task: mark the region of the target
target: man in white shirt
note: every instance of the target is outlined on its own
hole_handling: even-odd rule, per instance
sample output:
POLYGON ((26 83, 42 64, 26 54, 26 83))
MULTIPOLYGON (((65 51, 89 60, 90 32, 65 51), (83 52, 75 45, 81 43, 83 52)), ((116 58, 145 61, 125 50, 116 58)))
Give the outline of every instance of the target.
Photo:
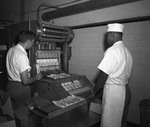
POLYGON ((124 26, 121 24, 115 23, 113 24, 108 24, 108 28, 106 36, 106 43, 107 41, 109 47, 108 48, 105 52, 104 57, 101 62, 98 66, 99 72, 97 79, 95 81, 95 86, 93 90, 94 94, 97 95, 103 88, 102 108, 101 127, 120 127, 125 125, 126 119, 126 115, 130 101, 131 93, 130 95, 130 90, 128 86, 129 81, 133 64, 133 62, 131 54, 127 48, 125 46, 122 41, 123 31, 124 26))
POLYGON ((29 72, 31 68, 30 65, 26 50, 30 49, 32 46, 35 40, 35 36, 36 37, 34 33, 30 31, 21 31, 18 36, 18 44, 15 46, 10 48, 8 51, 6 59, 6 64, 8 76, 8 83, 6 89, 8 93, 9 93, 13 103, 14 108, 18 108, 25 105, 25 101, 30 98, 30 85, 36 81, 41 79, 42 78, 42 74, 40 73, 36 75, 34 76, 36 77, 30 77, 29 72))

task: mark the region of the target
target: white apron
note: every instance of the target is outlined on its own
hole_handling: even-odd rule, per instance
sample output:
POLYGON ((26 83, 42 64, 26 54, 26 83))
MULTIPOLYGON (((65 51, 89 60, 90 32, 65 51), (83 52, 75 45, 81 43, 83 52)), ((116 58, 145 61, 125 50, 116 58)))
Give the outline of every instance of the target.
POLYGON ((102 111, 101 126, 99 127, 121 127, 122 116, 124 108, 125 94, 125 86, 113 85, 105 85, 104 90, 102 104, 102 109, 103 113, 102 111))

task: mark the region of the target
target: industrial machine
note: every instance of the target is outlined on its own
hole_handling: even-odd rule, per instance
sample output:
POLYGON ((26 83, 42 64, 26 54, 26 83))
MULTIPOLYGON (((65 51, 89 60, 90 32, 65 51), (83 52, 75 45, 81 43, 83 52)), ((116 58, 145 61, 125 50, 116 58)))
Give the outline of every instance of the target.
POLYGON ((41 95, 52 100, 56 100, 61 99, 68 96, 69 94, 72 95, 74 94, 77 95, 90 91, 92 87, 92 85, 85 76, 76 75, 68 73, 68 60, 69 56, 68 50, 69 44, 72 40, 74 36, 73 31, 68 27, 49 25, 42 24, 42 25, 37 28, 36 32, 37 36, 37 40, 31 51, 32 52, 30 56, 31 61, 33 70, 32 71, 32 75, 34 75, 37 73, 41 72, 44 76, 44 78, 40 81, 35 83, 36 89, 37 92, 41 95), (57 94, 54 93, 56 92, 57 94))
POLYGON ((0 36, 1 34, 0 41, 0 79, 1 83, 0 88, 1 90, 5 90, 5 89, 7 82, 7 78, 6 63, 6 55, 8 48, 8 37, 7 39, 8 31, 6 29, 2 28, 0 28, 0 36))
MULTIPOLYGON (((31 24, 31 30, 35 33, 37 37, 35 43, 32 47, 32 48, 29 52, 29 59, 32 67, 30 76, 33 76, 38 73, 40 72, 43 74, 43 78, 39 81, 35 82, 32 86, 32 95, 34 96, 35 92, 41 98, 36 106, 37 109, 41 111, 48 114, 54 110, 56 111, 56 109, 69 107, 68 110, 69 110, 71 106, 73 108, 86 103, 86 98, 85 100, 86 95, 90 93, 93 87, 93 86, 90 81, 85 77, 87 76, 73 74, 69 74, 68 67, 68 63, 71 53, 71 51, 69 45, 74 37, 74 33, 73 33, 72 29, 66 26, 60 26, 45 24, 40 24, 36 21, 32 21, 31 24)), ((10 31, 10 35, 14 35, 16 29, 18 30, 27 29, 28 27, 27 28, 28 23, 23 23, 25 24, 21 24, 9 27, 10 31)), ((55 115, 63 112, 61 111, 56 113, 55 112, 55 115)))

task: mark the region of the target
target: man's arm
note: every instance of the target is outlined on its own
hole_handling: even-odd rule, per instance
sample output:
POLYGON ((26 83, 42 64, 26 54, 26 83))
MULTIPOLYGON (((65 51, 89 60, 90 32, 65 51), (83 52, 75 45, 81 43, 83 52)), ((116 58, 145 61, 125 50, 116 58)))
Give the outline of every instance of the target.
POLYGON ((31 78, 29 77, 28 76, 28 70, 23 71, 21 74, 20 73, 22 83, 24 84, 22 85, 28 85, 36 81, 41 79, 42 78, 42 74, 40 73, 31 78))
POLYGON ((92 92, 88 94, 86 98, 94 98, 92 99, 97 98, 101 99, 102 98, 102 94, 103 86, 104 86, 106 81, 108 77, 108 75, 102 71, 100 69, 95 80, 94 81, 95 85, 92 91, 90 91, 92 92))
POLYGON ((99 92, 100 91, 103 89, 103 85, 104 86, 106 81, 108 77, 108 74, 107 74, 101 70, 99 70, 97 77, 94 83, 95 83, 95 86, 93 90, 93 91, 96 96, 99 92))

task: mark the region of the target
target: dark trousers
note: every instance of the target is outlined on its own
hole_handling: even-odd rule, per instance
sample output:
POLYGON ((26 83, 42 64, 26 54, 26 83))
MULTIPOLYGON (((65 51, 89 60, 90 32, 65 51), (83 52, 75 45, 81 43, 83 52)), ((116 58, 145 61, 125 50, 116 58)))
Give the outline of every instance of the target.
POLYGON ((13 108, 16 109, 22 107, 26 105, 26 100, 27 100, 31 97, 31 93, 30 86, 24 86, 21 82, 15 81, 8 81, 7 85, 6 90, 10 95, 12 102, 13 108))
POLYGON ((131 93, 130 89, 128 85, 126 85, 126 90, 125 101, 123 114, 122 119, 122 123, 121 127, 126 127, 127 113, 128 115, 129 106, 131 99, 131 93))

